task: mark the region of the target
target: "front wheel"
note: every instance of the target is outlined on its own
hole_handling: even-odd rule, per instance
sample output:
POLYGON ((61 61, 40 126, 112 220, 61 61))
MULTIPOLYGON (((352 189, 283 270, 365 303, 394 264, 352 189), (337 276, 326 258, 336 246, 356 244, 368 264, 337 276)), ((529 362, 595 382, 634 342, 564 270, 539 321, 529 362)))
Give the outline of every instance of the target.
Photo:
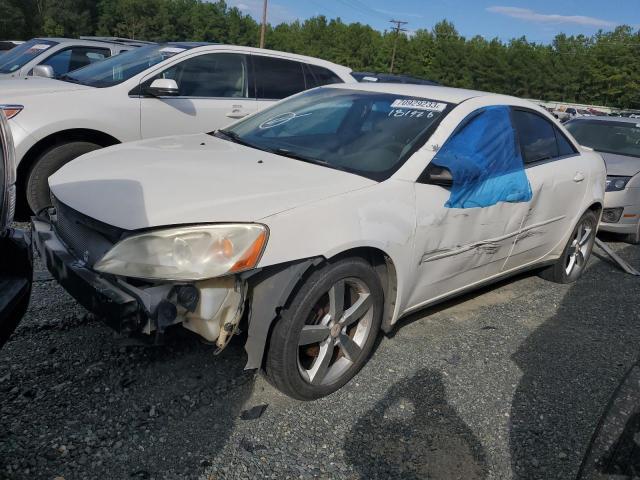
POLYGON ((595 240, 597 228, 597 218, 594 212, 588 210, 580 219, 573 232, 561 256, 555 264, 541 271, 540 276, 545 279, 557 283, 561 283, 565 284, 575 282, 582 274, 585 269, 591 253, 595 240))
POLYGON ((272 333, 267 354, 265 368, 269 380, 286 395, 302 400, 311 400, 331 394, 347 383, 365 364, 373 347, 381 325, 384 297, 379 278, 370 264, 359 258, 348 258, 328 265, 312 273, 281 313, 272 333))
POLYGON ((30 170, 26 184, 26 199, 29 206, 33 213, 36 214, 41 210, 51 204, 48 182, 48 178, 64 165, 78 157, 102 147, 94 143, 82 141, 76 141, 57 145, 51 148, 38 158, 30 170))

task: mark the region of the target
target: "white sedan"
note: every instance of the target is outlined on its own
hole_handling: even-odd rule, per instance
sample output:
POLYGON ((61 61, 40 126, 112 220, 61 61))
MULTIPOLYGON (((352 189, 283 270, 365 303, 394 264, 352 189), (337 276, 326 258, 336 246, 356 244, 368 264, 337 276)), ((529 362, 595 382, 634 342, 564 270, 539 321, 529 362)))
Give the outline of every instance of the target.
POLYGON ((563 283, 575 281, 585 269, 602 209, 606 174, 601 156, 580 146, 545 110, 517 98, 441 87, 391 84, 355 84, 318 88, 284 100, 229 127, 212 133, 140 141, 90 153, 67 165, 50 178, 54 206, 33 221, 34 240, 50 271, 77 300, 122 331, 145 333, 157 339, 177 323, 224 348, 235 333, 246 331, 247 368, 262 368, 273 383, 287 395, 307 400, 330 394, 348 382, 366 362, 380 329, 388 333, 405 314, 524 270, 538 268, 546 279, 563 283))

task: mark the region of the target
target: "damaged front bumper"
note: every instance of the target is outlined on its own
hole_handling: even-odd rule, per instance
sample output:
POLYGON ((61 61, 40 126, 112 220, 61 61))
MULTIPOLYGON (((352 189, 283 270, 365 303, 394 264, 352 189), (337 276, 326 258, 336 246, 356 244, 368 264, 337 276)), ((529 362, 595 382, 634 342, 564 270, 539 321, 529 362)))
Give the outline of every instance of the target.
POLYGON ((84 261, 76 257, 57 234, 52 222, 45 218, 32 218, 32 232, 34 244, 49 271, 68 292, 89 311, 104 319, 112 327, 122 333, 143 333, 156 336, 172 325, 179 324, 201 336, 209 342, 215 342, 219 349, 224 348, 235 331, 243 315, 246 293, 246 283, 234 276, 189 283, 177 282, 133 283, 124 278, 100 274, 91 269, 84 261))

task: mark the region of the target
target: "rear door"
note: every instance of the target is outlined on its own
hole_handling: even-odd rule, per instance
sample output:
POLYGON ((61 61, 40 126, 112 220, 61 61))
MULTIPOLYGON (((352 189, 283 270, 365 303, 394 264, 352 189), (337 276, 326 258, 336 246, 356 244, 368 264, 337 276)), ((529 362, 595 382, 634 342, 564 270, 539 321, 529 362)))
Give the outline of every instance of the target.
POLYGON ((564 135, 552 122, 535 111, 521 108, 514 108, 512 112, 514 125, 516 129, 525 164, 525 169, 531 185, 533 197, 522 223, 521 233, 515 239, 512 253, 505 266, 506 270, 534 262, 547 255, 560 244, 576 222, 589 180, 579 153, 564 135))
POLYGON ((249 78, 249 56, 241 53, 231 52, 215 52, 189 57, 157 73, 151 74, 142 81, 142 91, 157 78, 174 79, 179 87, 179 96, 155 97, 146 96, 141 98, 141 137, 146 138, 189 133, 208 132, 222 127, 256 111, 256 102, 249 78))

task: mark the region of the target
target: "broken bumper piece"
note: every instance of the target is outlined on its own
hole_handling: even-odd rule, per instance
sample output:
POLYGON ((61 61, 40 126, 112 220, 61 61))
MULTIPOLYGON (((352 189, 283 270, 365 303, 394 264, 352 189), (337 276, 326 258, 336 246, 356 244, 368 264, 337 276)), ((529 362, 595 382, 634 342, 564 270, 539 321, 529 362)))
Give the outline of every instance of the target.
POLYGON ((179 324, 203 337, 208 341, 216 343, 220 349, 224 348, 235 331, 243 313, 246 290, 245 284, 235 277, 227 277, 190 283, 156 282, 143 285, 127 283, 126 279, 98 274, 74 255, 58 236, 52 223, 42 218, 35 218, 31 221, 34 245, 54 278, 81 304, 90 311, 105 320, 111 327, 123 333, 141 332, 147 334, 162 333, 168 326, 179 324))
POLYGON ((137 320, 140 310, 140 306, 137 299, 123 290, 86 267, 68 251, 67 247, 61 242, 48 222, 37 219, 32 219, 32 232, 34 246, 50 272, 59 283, 82 305, 88 310, 106 319, 116 329, 121 331, 124 323, 137 320))

